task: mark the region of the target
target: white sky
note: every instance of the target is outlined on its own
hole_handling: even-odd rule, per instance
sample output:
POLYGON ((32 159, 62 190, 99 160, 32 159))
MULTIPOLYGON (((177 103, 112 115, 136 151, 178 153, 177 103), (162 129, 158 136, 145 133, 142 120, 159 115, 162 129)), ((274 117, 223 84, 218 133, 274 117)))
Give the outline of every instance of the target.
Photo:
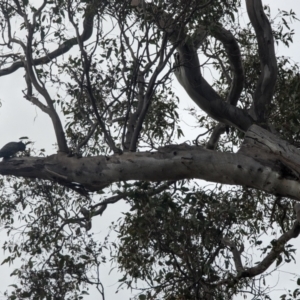
MULTIPOLYGON (((0 147, 10 141, 16 141, 23 136, 28 136, 31 141, 35 142, 35 148, 39 149, 44 148, 48 154, 55 153, 56 149, 55 145, 55 138, 51 121, 44 113, 24 99, 21 90, 25 88, 22 68, 13 74, 6 76, 0 78, 0 89, 1 87, 0 99, 2 103, 0 110, 0 147)), ((299 272, 300 268, 300 251, 296 255, 297 265, 289 264, 281 268, 279 272, 275 272, 268 284, 276 290, 269 296, 278 298, 283 293, 282 288, 294 290, 296 288, 295 279, 298 280, 291 274, 299 272)), ((93 220, 93 230, 101 239, 106 235, 110 223, 117 220, 126 207, 122 202, 116 204, 108 207, 103 216, 93 220)), ((115 293, 120 275, 114 271, 108 276, 111 267, 108 263, 102 270, 103 274, 102 278, 106 293, 106 299, 121 300, 130 298, 131 291, 122 291, 115 295, 115 293)), ((291 25, 295 30, 294 44, 289 48, 281 48, 276 50, 277 54, 293 57, 293 61, 300 62, 300 53, 299 49, 300 39, 300 22, 291 25)), ((276 16, 278 7, 288 11, 292 8, 300 18, 300 0, 269 0, 262 3, 271 5, 271 15, 276 16)), ((12 271, 13 267, 9 269, 6 265, 0 265, 0 272, 1 276, 0 285, 0 290, 4 291, 9 284, 13 283, 9 275, 12 271)), ((185 99, 183 106, 187 108, 194 107, 193 103, 178 84, 175 89, 178 93, 179 98, 185 99)), ((3 231, 0 235, 0 243, 4 242, 6 236, 3 231)), ((98 295, 93 293, 90 297, 84 299, 99 299, 98 295)), ((300 250, 300 242, 299 239, 291 242, 297 245, 300 250)), ((196 129, 190 129, 193 136, 196 136, 196 129)), ((0 252, 0 262, 4 258, 3 253, 0 252)), ((182 120, 188 120, 183 113, 182 120)), ((3 294, 0 292, 0 300, 3 294)), ((235 299, 243 299, 241 296, 235 299)), ((247 299, 251 299, 249 295, 247 299)))

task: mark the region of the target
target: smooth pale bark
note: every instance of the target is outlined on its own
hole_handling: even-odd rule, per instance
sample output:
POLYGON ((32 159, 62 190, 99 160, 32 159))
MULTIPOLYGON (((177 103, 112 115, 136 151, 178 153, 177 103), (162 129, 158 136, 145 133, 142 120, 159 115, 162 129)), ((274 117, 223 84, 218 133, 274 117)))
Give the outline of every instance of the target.
POLYGON ((300 166, 300 151, 269 132, 253 124, 246 135, 244 143, 238 153, 225 153, 208 150, 201 147, 182 145, 172 145, 162 148, 156 152, 125 153, 121 155, 88 157, 82 158, 70 157, 61 153, 44 158, 34 157, 13 158, 0 163, 0 174, 46 179, 60 182, 77 183, 92 191, 99 190, 115 182, 133 180, 157 181, 187 179, 195 178, 224 184, 241 185, 265 191, 277 195, 285 196, 300 200, 300 186, 299 182, 300 166))

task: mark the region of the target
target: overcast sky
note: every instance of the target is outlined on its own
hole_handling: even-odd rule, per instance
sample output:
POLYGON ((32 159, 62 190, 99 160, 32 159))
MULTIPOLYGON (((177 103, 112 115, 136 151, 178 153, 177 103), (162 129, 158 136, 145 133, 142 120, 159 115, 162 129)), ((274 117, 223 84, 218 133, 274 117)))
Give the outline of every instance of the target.
MULTIPOLYGON (((20 69, 11 75, 0 78, 0 98, 2 105, 0 109, 0 147, 10 141, 18 141, 19 137, 27 136, 33 142, 36 149, 45 148, 48 154, 56 153, 55 138, 51 121, 44 113, 24 99, 21 91, 25 88, 23 76, 24 70, 20 69)), ((283 293, 282 289, 287 288, 296 289, 295 279, 298 279, 291 273, 299 274, 300 266, 300 251, 296 255, 297 265, 289 264, 281 268, 279 272, 275 272, 268 283, 270 287, 275 286, 275 291, 271 296, 278 296, 283 293)), ((106 234, 111 221, 116 220, 121 216, 121 212, 127 208, 121 202, 107 208, 107 209, 102 217, 98 217, 93 223, 93 230, 101 240, 106 234)), ((124 291, 117 294, 114 293, 119 283, 117 282, 120 277, 115 271, 109 277, 107 274, 112 266, 108 265, 102 269, 103 273, 103 282, 105 286, 106 294, 106 299, 120 300, 129 299, 131 293, 128 291, 124 291)), ((300 22, 291 25, 295 30, 294 44, 289 48, 282 47, 276 50, 277 55, 283 55, 292 57, 294 61, 300 62, 300 53, 299 49, 300 39, 300 22)), ((265 4, 270 4, 272 17, 276 15, 278 7, 288 11, 292 8, 300 18, 300 0, 271 0, 262 2, 265 4)), ((0 272, 1 276, 0 285, 0 291, 4 291, 12 282, 9 275, 14 268, 8 269, 7 265, 0 265, 0 272)), ((179 85, 174 88, 178 94, 179 98, 188 99, 185 93, 179 85)), ((187 108, 195 106, 191 100, 186 100, 183 105, 187 108)), ((4 242, 6 236, 3 231, 0 235, 0 244, 4 242)), ((96 299, 94 294, 85 299, 96 299)), ((300 241, 298 237, 297 243, 300 250, 300 241)), ((194 137, 196 129, 191 129, 194 137)), ((0 262, 3 258, 2 254, 0 251, 0 262)), ((2 294, 0 292, 0 300, 2 294)), ((186 118, 183 115, 182 119, 186 118)), ((257 260, 261 258, 257 257, 257 260)))

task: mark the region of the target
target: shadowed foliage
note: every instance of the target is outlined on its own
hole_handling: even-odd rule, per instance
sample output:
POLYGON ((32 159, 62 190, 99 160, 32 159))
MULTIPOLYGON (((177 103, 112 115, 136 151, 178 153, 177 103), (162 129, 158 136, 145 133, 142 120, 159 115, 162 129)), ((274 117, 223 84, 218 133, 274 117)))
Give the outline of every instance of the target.
MULTIPOLYGON (((267 277, 286 263, 296 262, 293 241, 300 234, 300 167, 299 66, 275 48, 292 44, 294 34, 290 23, 297 20, 293 11, 279 11, 274 19, 269 7, 260 0, 187 0, 177 1, 113 0, 109 1, 55 0, 34 1, 2 0, 0 4, 0 76, 14 76, 15 71, 22 72, 26 88, 20 91, 20 99, 42 111, 51 120, 56 139, 57 152, 49 153, 29 146, 26 155, 15 153, 25 150, 25 144, 12 142, 0 149, 1 198, 0 205, 1 225, 8 235, 2 245, 5 255, 1 264, 15 264, 11 275, 18 280, 4 292, 7 299, 85 299, 93 286, 101 298, 105 300, 105 289, 100 268, 110 260, 119 272, 119 293, 124 288, 129 288, 137 299, 232 299, 237 295, 270 300, 267 277), (102 217, 122 200, 128 208, 111 227, 114 237, 100 239, 98 234, 106 225, 102 217)), ((280 293, 281 299, 299 299, 300 276, 297 272, 293 290, 280 293)))

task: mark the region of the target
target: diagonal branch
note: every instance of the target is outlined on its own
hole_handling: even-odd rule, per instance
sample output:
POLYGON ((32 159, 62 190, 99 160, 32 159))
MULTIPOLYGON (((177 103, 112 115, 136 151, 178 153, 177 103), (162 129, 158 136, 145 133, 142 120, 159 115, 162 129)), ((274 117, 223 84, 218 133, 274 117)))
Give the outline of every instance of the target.
POLYGON ((272 30, 270 23, 265 15, 261 0, 246 0, 247 11, 251 22, 254 28, 257 37, 259 58, 260 60, 261 74, 257 83, 256 89, 253 97, 255 117, 259 123, 266 123, 268 118, 270 104, 274 93, 277 74, 277 64, 276 60, 272 30))
POLYGON ((235 38, 232 33, 224 28, 220 25, 211 25, 209 31, 202 26, 199 26, 192 39, 194 45, 197 50, 206 38, 207 38, 208 34, 212 35, 216 39, 220 41, 223 45, 225 49, 230 65, 232 73, 232 78, 228 79, 228 84, 231 84, 229 93, 226 100, 229 104, 236 105, 239 98, 243 89, 244 82, 245 78, 240 48, 235 38))
MULTIPOLYGON (((232 78, 228 78, 228 84, 230 84, 230 88, 229 92, 227 96, 226 102, 232 105, 236 106, 243 89, 245 77, 243 67, 240 49, 238 44, 236 40, 230 31, 223 28, 222 26, 217 25, 212 27, 211 34, 213 36, 222 43, 225 49, 231 68, 232 74, 232 78)), ((215 149, 222 133, 224 133, 226 129, 226 125, 223 123, 219 123, 213 131, 209 141, 207 144, 207 149, 215 149)), ((200 29, 200 36, 204 35, 203 34, 201 28, 200 29)))
POLYGON ((233 282, 242 278, 248 278, 254 277, 263 273, 273 264, 278 257, 284 250, 285 245, 290 239, 298 237, 300 233, 300 203, 296 203, 294 207, 296 214, 296 220, 292 228, 288 231, 281 235, 277 240, 273 241, 273 246, 272 250, 268 253, 264 259, 254 267, 248 268, 244 268, 240 256, 244 248, 243 246, 238 250, 235 244, 227 238, 223 238, 222 242, 229 247, 232 252, 234 261, 238 274, 234 278, 226 279, 222 280, 215 284, 212 284, 212 286, 218 286, 226 284, 233 282))
POLYGON ((254 277, 262 273, 267 270, 276 259, 283 250, 285 245, 290 239, 298 237, 300 232, 300 206, 298 202, 294 207, 296 213, 297 219, 294 223, 293 227, 288 231, 283 234, 275 241, 274 241, 272 250, 269 253, 261 262, 254 267, 246 269, 243 273, 242 271, 241 277, 254 277))

